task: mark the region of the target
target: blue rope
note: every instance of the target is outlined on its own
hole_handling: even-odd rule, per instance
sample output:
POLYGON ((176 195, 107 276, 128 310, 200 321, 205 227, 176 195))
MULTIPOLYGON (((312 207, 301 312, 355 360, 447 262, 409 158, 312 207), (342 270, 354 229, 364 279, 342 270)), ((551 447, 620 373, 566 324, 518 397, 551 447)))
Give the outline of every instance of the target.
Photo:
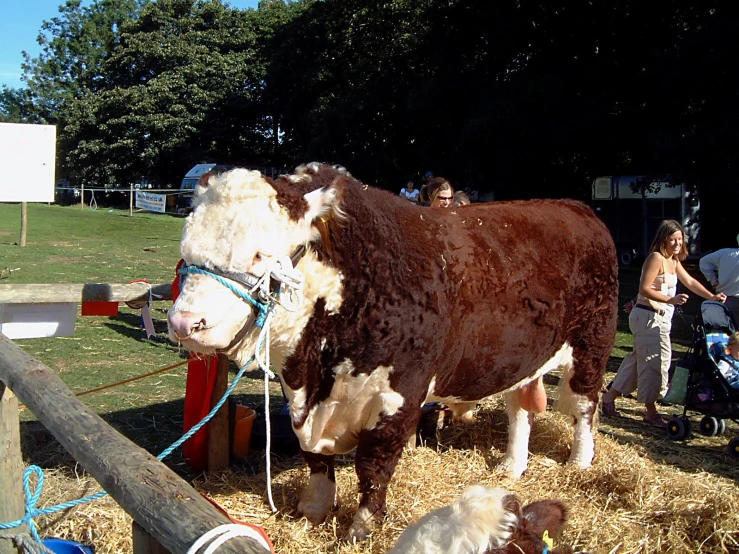
POLYGON ((41 515, 45 515, 70 508, 102 497, 108 494, 104 491, 81 499, 67 502, 40 510, 36 508, 36 504, 40 497, 44 480, 43 470, 39 466, 31 465, 24 471, 23 482, 24 490, 26 499, 25 516, 18 520, 8 523, 0 523, 0 529, 9 529, 27 524, 33 537, 37 542, 41 543, 37 528, 33 519, 41 515), (36 490, 31 492, 30 479, 34 473, 37 477, 36 490))
POLYGON ((273 303, 260 302, 256 300, 250 295, 245 293, 240 289, 234 286, 231 280, 225 278, 217 274, 193 265, 187 265, 180 268, 178 272, 180 276, 185 276, 189 274, 199 274, 209 276, 230 290, 236 295, 258 309, 259 315, 255 323, 257 327, 262 328, 273 303))

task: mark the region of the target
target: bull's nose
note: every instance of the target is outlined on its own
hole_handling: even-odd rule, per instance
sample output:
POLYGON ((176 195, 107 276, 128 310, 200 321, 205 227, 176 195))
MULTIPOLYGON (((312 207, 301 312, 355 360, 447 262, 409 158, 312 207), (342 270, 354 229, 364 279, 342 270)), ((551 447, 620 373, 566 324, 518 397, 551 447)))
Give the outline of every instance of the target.
POLYGON ((206 328, 206 319, 200 315, 189 312, 181 312, 177 311, 172 313, 168 314, 168 322, 170 327, 177 339, 181 340, 189 338, 196 331, 206 328))

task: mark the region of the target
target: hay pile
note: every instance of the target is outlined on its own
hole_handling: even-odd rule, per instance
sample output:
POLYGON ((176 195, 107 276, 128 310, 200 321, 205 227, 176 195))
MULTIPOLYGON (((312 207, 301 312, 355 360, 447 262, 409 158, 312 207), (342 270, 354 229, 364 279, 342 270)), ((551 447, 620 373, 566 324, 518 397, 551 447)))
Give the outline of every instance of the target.
MULTIPOLYGON (((273 458, 273 495, 279 514, 272 516, 266 503, 264 472, 253 476, 234 470, 200 476, 193 485, 225 508, 233 517, 264 525, 279 553, 382 553, 389 549, 406 526, 429 511, 449 503, 469 483, 506 487, 526 502, 546 498, 563 498, 570 508, 570 517, 564 540, 580 551, 609 554, 624 553, 700 553, 739 552, 739 488, 736 482, 738 471, 726 454, 716 458, 714 450, 724 449, 727 437, 716 437, 710 450, 699 444, 669 442, 662 431, 635 424, 633 434, 627 428, 606 428, 596 437, 596 458, 592 469, 584 470, 564 465, 569 453, 572 430, 566 418, 549 411, 536 417, 530 447, 529 471, 518 481, 511 481, 495 469, 504 452, 506 440, 505 414, 500 398, 484 402, 474 426, 445 428, 433 442, 404 453, 388 492, 388 517, 365 544, 351 545, 339 541, 349 526, 358 502, 352 456, 339 457, 337 471, 340 505, 321 526, 314 528, 294 513, 299 492, 307 482, 307 471, 299 457, 273 458), (722 460, 719 467, 712 467, 712 458, 722 460), (625 445, 607 435, 618 435, 625 445)), ((39 521, 46 536, 56 535, 95 545, 98 554, 131 552, 130 520, 110 498, 83 506, 60 522, 39 521)), ((84 495, 91 479, 60 471, 49 473, 40 507, 84 495)), ((729 433, 738 434, 733 425, 729 433)))

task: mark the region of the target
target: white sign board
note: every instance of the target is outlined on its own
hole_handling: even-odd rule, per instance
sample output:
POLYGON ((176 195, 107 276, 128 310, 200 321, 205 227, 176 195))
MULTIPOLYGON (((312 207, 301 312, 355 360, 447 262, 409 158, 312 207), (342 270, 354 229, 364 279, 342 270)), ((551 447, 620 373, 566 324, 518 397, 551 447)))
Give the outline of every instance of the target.
POLYGON ((56 126, 50 125, 0 123, 0 164, 3 174, 0 180, 0 202, 54 202, 56 142, 56 126))
POLYGON ((29 304, 0 304, 0 333, 13 340, 18 339, 53 337, 60 336, 73 336, 75 327, 77 312, 77 303, 31 303, 29 304))
POLYGON ((136 207, 153 212, 165 213, 166 195, 160 194, 137 191, 136 194, 136 207))

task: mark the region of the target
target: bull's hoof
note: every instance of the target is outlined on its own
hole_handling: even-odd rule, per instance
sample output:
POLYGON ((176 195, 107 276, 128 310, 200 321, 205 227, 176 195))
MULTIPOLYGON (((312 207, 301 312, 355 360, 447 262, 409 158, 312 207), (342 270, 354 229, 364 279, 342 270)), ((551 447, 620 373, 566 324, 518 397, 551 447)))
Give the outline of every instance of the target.
POLYGON ((304 516, 314 525, 318 525, 324 521, 329 512, 336 504, 336 486, 335 482, 330 480, 323 474, 313 474, 310 478, 309 483, 302 493, 297 508, 298 512, 304 516))
POLYGON ((358 522, 355 520, 350 527, 346 536, 347 542, 354 544, 365 541, 370 535, 372 531, 371 522, 358 522))
POLYGON ((319 525, 324 522, 328 513, 328 509, 324 509, 320 506, 307 505, 302 502, 298 502, 298 513, 303 514, 304 517, 314 525, 319 525))
POLYGON ((517 479, 521 477, 527 468, 527 462, 525 459, 523 463, 517 462, 512 458, 506 456, 503 460, 499 466, 499 469, 504 472, 513 479, 517 479))
POLYGON ((347 533, 346 537, 347 541, 354 544, 365 540, 370 536, 374 522, 378 520, 378 516, 372 514, 365 508, 360 508, 355 515, 354 519, 347 533))
POLYGON ((320 503, 301 500, 298 505, 298 512, 304 516, 312 525, 319 525, 325 520, 332 506, 325 503, 320 503))
POLYGON ((571 456, 568 461, 568 465, 576 466, 582 469, 588 469, 592 467, 592 464, 590 460, 582 459, 575 457, 571 456))

